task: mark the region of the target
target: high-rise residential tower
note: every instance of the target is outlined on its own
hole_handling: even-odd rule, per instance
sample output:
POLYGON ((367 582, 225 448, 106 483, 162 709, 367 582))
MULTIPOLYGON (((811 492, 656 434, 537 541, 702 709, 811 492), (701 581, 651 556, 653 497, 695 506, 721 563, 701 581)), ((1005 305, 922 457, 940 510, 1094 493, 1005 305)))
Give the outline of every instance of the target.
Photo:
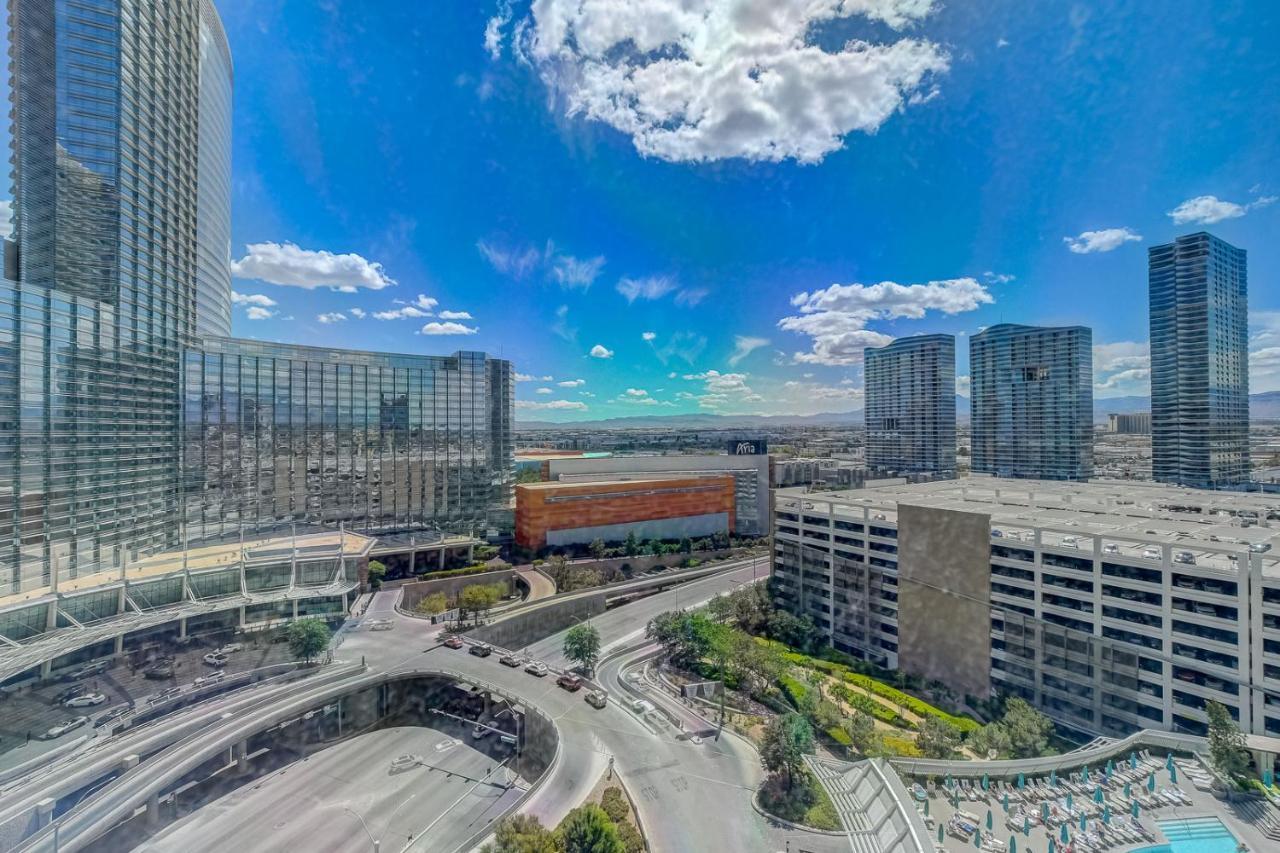
POLYGON ((901 338, 883 347, 865 349, 865 417, 867 436, 866 462, 869 468, 883 471, 953 473, 956 466, 955 346, 954 336, 935 334, 901 338))
POLYGON ((1092 474, 1092 369, 1091 330, 1085 327, 1035 327, 1002 323, 973 336, 970 341, 972 470, 1004 477, 1073 480, 1087 479, 1092 474))
POLYGON ((199 55, 199 142, 197 176, 196 245, 196 333, 202 335, 231 336, 230 204, 233 69, 230 51, 220 18, 211 0, 200 0, 199 55))
POLYGON ((1149 249, 1149 278, 1153 476, 1156 481, 1203 488, 1237 487, 1249 481, 1249 443, 1247 267, 1246 252, 1201 231, 1149 249))

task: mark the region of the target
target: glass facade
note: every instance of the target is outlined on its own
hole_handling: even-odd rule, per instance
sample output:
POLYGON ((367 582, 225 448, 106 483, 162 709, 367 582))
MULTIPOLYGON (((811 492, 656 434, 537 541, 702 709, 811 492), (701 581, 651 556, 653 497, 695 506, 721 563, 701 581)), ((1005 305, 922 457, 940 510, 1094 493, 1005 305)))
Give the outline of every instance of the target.
POLYGON ((196 235, 197 240, 196 293, 196 334, 227 336, 231 335, 230 202, 233 71, 231 55, 219 16, 211 0, 200 0, 199 141, 196 235))
POLYGON ((1093 418, 1091 330, 1084 327, 1035 327, 1001 323, 973 336, 970 341, 972 470, 1005 477, 1076 480, 1087 479, 1092 473, 1092 448, 1093 418))
POLYGON ((1153 478, 1158 481, 1202 488, 1233 487, 1250 479, 1249 448, 1247 253, 1202 231, 1149 249, 1149 273, 1153 478))
POLYGON ((866 465, 873 470, 954 473, 956 465, 955 338, 949 335, 924 335, 899 339, 884 347, 866 349, 865 354, 865 415, 867 435, 866 465))
POLYGON ((370 532, 428 528, 457 531, 484 530, 494 507, 505 505, 510 493, 512 398, 510 364, 471 351, 436 357, 336 350, 212 337, 186 355, 183 470, 187 532, 192 541, 307 522, 370 532))

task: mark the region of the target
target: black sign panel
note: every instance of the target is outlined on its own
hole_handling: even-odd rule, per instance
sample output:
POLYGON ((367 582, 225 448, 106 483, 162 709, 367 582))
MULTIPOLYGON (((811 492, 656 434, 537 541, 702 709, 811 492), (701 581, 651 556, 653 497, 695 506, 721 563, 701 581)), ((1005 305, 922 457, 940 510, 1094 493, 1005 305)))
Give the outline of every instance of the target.
POLYGON ((730 441, 727 446, 728 455, 766 455, 768 451, 767 439, 742 439, 730 441))

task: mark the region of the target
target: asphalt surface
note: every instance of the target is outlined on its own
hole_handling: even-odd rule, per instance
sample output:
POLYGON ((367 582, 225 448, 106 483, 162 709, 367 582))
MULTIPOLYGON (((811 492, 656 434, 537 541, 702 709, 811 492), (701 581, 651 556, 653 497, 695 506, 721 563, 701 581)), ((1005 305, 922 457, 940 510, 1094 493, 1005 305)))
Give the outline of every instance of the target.
POLYGON ((530 591, 524 600, 528 602, 550 597, 556 593, 556 584, 547 576, 541 572, 531 567, 521 567, 516 570, 528 586, 530 591))
POLYGON ((179 821, 137 849, 189 853, 221 853, 228 850, 304 850, 319 853, 366 853, 375 838, 386 853, 397 853, 416 839, 436 850, 451 850, 515 804, 522 791, 506 787, 510 774, 490 757, 472 747, 463 733, 415 727, 386 729, 358 736, 248 784, 179 821), (420 755, 424 764, 397 771, 391 761, 405 753, 420 755))

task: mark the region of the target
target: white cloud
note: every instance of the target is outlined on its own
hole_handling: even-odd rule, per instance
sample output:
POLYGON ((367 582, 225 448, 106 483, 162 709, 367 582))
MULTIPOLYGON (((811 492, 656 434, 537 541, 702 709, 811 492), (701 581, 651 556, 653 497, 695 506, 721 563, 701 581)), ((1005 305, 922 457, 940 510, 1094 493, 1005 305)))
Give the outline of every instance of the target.
POLYGON ((327 251, 305 250, 292 243, 263 242, 248 245, 245 257, 231 264, 232 273, 239 278, 259 280, 278 285, 311 289, 326 287, 346 292, 354 292, 360 288, 379 290, 396 284, 395 280, 387 276, 381 264, 368 260, 357 254, 337 254, 327 251))
POLYGON ((1064 237, 1063 241, 1072 253, 1085 254, 1111 251, 1129 242, 1143 240, 1142 236, 1127 227, 1090 231, 1085 231, 1074 237, 1064 237))
POLYGON ((518 280, 522 279, 538 267, 542 260, 542 253, 536 249, 512 250, 499 247, 491 243, 482 240, 477 242, 477 247, 483 256, 495 270, 518 280))
POLYGON ((1249 313, 1250 333, 1250 393, 1260 393, 1280 390, 1280 311, 1260 311, 1249 313))
POLYGON ((346 315, 340 312, 330 312, 317 315, 317 320, 323 324, 333 324, 345 321, 347 319, 346 315))
POLYGON ((625 297, 629 303, 634 303, 637 299, 650 300, 656 300, 675 290, 678 286, 676 281, 668 276, 649 276, 636 279, 625 277, 619 280, 616 286, 617 291, 625 297))
POLYGON ((1119 342, 1097 344, 1093 348, 1094 388, 1099 392, 1101 397, 1113 396, 1142 395, 1149 393, 1150 362, 1150 351, 1148 342, 1123 341, 1119 342))
POLYGON ((758 349, 769 345, 770 341, 766 338, 737 335, 735 339, 735 349, 728 359, 729 366, 735 366, 752 352, 758 349))
POLYGON ((455 322, 429 322, 420 328, 420 334, 431 336, 458 335, 470 335, 478 333, 478 329, 474 327, 469 327, 463 324, 455 322))
POLYGON ((625 392, 626 396, 637 398, 645 397, 649 396, 648 391, 644 389, 628 388, 625 392))
POLYGON ((243 305, 247 306, 252 305, 263 307, 275 307, 278 303, 266 295, 258 294, 243 294, 233 291, 231 295, 232 303, 236 305, 243 305))
POLYGON ((682 399, 696 399, 701 408, 718 410, 727 407, 739 410, 746 404, 762 403, 765 399, 746 384, 748 375, 743 373, 722 373, 714 369, 700 373, 683 375, 683 379, 691 381, 700 381, 704 383, 703 393, 699 395, 690 395, 686 392, 676 395, 682 399))
POLYGON ((601 344, 597 344, 592 347, 589 353, 591 357, 602 359, 611 359, 614 355, 614 351, 608 349, 601 344))
POLYGON ((563 288, 586 290, 592 285, 605 265, 605 259, 602 255, 584 260, 571 255, 559 254, 550 258, 549 276, 563 288))
POLYGON ((511 2, 501 2, 497 13, 487 21, 484 36, 484 46, 491 59, 496 60, 500 59, 502 54, 503 30, 512 18, 511 2))
POLYGON ((689 307, 694 307, 701 303, 710 292, 705 288, 688 288, 677 293, 673 301, 678 305, 689 307))
POLYGON ((553 281, 566 290, 588 290, 598 277, 606 262, 605 257, 580 258, 560 251, 550 239, 542 250, 529 246, 522 248, 503 247, 492 241, 479 240, 476 245, 482 255, 495 270, 516 280, 523 280, 539 270, 548 281, 553 281))
POLYGON ((8 239, 12 236, 13 230, 13 204, 11 200, 0 200, 0 238, 8 239))
POLYGON ((1189 223, 1214 224, 1223 220, 1242 217, 1251 210, 1265 207, 1277 201, 1277 196, 1263 196, 1245 204, 1240 204, 1219 199, 1211 194, 1188 199, 1167 214, 1177 226, 1189 223))
POLYGON ((1015 275, 1003 273, 999 273, 989 270, 983 273, 984 279, 991 284, 1007 284, 1017 279, 1015 275))
POLYGON ((532 382, 534 381, 549 382, 553 381, 553 376, 549 375, 539 376, 517 372, 515 372, 515 382, 532 382))
POLYGON ((527 410, 555 410, 588 411, 588 405, 580 401, 557 400, 540 401, 516 400, 514 404, 516 409, 527 410))
POLYGON ((803 292, 792 297, 791 304, 800 310, 799 316, 784 317, 777 323, 781 329, 807 335, 813 339, 811 352, 796 352, 792 358, 797 362, 833 365, 847 365, 861 363, 864 348, 885 345, 893 340, 892 336, 866 328, 870 321, 880 319, 921 319, 931 310, 950 315, 971 311, 996 301, 986 287, 971 277, 966 277, 923 284, 903 285, 888 281, 873 285, 834 285, 811 293, 803 292))
POLYGON ((578 328, 569 325, 568 315, 569 309, 567 305, 562 305, 557 308, 555 315, 556 318, 550 328, 553 333, 564 340, 571 342, 576 342, 578 335, 578 328))
POLYGON ((411 318, 425 318, 431 316, 431 312, 422 310, 415 306, 411 305, 405 305, 400 308, 375 312, 373 316, 379 320, 391 320, 411 318))
POLYGON ((844 137, 855 130, 871 134, 906 104, 927 101, 935 92, 930 79, 949 68, 949 56, 938 44, 922 38, 902 38, 881 43, 852 38, 830 52, 814 42, 816 30, 858 16, 881 22, 898 31, 930 14, 933 0, 809 0, 801 2, 743 4, 697 0, 632 0, 626 4, 601 0, 537 0, 529 17, 517 25, 517 51, 534 65, 566 115, 602 122, 629 136, 639 153, 675 162, 703 162, 739 157, 754 161, 796 160, 812 164, 844 146, 844 137))
POLYGON ((565 380, 557 383, 559 387, 566 388, 577 388, 586 384, 586 380, 578 378, 579 379, 565 380))
POLYGON ((970 396, 971 384, 971 379, 970 375, 958 375, 956 378, 956 391, 957 395, 967 398, 970 396))
POLYGON ((705 349, 708 343, 707 337, 692 331, 679 331, 672 334, 666 343, 658 347, 655 342, 656 338, 648 340, 656 356, 664 366, 673 358, 677 358, 688 364, 693 364, 705 349))
POLYGON ((549 395, 553 393, 553 389, 546 387, 540 387, 536 389, 535 393, 541 395, 549 395))
POLYGON ((464 311, 453 311, 445 310, 438 313, 439 318, 443 320, 474 320, 473 316, 468 312, 464 311))
POLYGON ((247 308, 246 315, 249 320, 265 320, 275 316, 276 312, 263 307, 254 305, 247 308))
POLYGON ((651 342, 656 339, 658 333, 651 331, 646 331, 642 333, 642 339, 646 342, 651 342))
POLYGON ((348 313, 352 316, 358 319, 363 319, 367 316, 367 312, 360 308, 352 308, 348 309, 348 313))

